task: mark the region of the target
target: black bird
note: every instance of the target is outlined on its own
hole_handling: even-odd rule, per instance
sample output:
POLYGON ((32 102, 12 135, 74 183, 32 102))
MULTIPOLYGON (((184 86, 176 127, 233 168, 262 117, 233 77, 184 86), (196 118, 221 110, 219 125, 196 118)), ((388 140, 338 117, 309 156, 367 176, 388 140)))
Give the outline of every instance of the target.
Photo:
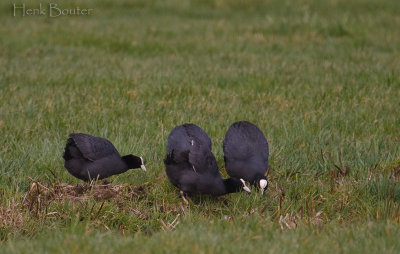
POLYGON ((63 156, 65 161, 64 165, 70 174, 84 181, 94 180, 106 178, 113 175, 120 174, 127 171, 129 169, 141 168, 142 170, 146 171, 142 157, 138 157, 131 154, 121 157, 119 153, 111 142, 106 139, 99 137, 95 137, 87 134, 77 133, 69 135, 63 156))
POLYGON ((172 184, 181 190, 181 194, 187 193, 196 194, 207 194, 217 196, 239 191, 242 188, 247 191, 251 191, 247 186, 243 186, 240 180, 231 178, 227 179, 223 179, 220 175, 216 159, 211 151, 211 141, 207 134, 199 127, 193 124, 184 124, 174 128, 171 132, 168 138, 167 155, 164 161, 166 168, 166 172, 169 179, 172 184))
POLYGON ((268 158, 269 154, 268 143, 262 131, 255 125, 246 121, 239 121, 241 122, 236 122, 231 125, 226 134, 223 143, 224 159, 227 172, 230 177, 238 178, 242 178, 252 184, 261 188, 261 194, 268 188, 268 182, 265 175, 268 169, 268 158))

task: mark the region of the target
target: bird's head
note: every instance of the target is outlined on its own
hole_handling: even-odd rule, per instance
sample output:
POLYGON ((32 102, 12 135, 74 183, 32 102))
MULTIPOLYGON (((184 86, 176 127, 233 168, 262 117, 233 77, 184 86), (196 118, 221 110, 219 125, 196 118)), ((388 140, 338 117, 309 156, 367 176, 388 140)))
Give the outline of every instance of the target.
POLYGON ((143 158, 141 157, 136 156, 131 154, 127 155, 122 157, 122 158, 128 166, 129 168, 133 169, 137 168, 141 168, 144 171, 146 171, 146 167, 145 167, 143 158))
POLYGON ((250 188, 248 186, 247 187, 245 182, 244 179, 241 178, 240 181, 241 181, 243 185, 242 189, 243 187, 243 190, 249 193, 251 192, 250 188))
POLYGON ((268 181, 266 175, 260 173, 256 173, 258 174, 255 174, 251 182, 252 184, 252 185, 256 186, 260 188, 261 195, 263 195, 266 189, 267 191, 268 187, 268 181))
POLYGON ((268 187, 268 183, 267 179, 260 179, 259 181, 259 185, 261 192, 262 196, 264 192, 268 187))
POLYGON ((140 157, 141 163, 141 165, 140 166, 143 171, 147 171, 147 170, 145 166, 143 157, 140 157))

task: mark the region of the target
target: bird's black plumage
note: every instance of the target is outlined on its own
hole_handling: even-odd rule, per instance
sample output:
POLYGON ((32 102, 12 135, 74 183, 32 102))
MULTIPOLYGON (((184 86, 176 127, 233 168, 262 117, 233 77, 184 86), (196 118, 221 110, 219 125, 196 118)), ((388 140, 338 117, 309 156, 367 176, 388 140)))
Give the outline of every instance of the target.
POLYGON ((269 152, 268 143, 262 131, 255 125, 246 121, 239 121, 241 122, 236 122, 231 125, 226 134, 223 143, 224 159, 227 172, 231 177, 238 178, 242 178, 247 181, 248 181, 254 185, 257 185, 261 179, 266 179, 265 175, 268 169, 268 160, 269 152))
POLYGON ((128 170, 128 169, 139 168, 145 169, 141 158, 132 154, 121 157, 119 153, 111 142, 106 139, 99 137, 95 137, 87 134, 77 133, 69 134, 69 138, 65 147, 63 157, 65 161, 64 165, 70 174, 84 181, 100 179, 106 178, 110 176, 122 173, 128 170))
POLYGON ((186 193, 206 194, 218 196, 238 191, 242 188, 242 183, 236 179, 222 179, 218 169, 217 162, 211 150, 211 141, 207 134, 199 127, 193 124, 184 124, 174 128, 171 132, 168 138, 167 155, 164 161, 167 175, 171 183, 181 190, 186 193))

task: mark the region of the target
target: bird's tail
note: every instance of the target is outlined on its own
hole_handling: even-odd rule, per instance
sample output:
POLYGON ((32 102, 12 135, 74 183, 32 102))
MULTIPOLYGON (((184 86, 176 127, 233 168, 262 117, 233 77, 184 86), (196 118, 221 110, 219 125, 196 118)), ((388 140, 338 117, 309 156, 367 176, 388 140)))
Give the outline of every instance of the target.
POLYGON ((177 164, 176 163, 174 160, 174 150, 170 151, 172 152, 167 153, 167 154, 164 160, 165 165, 177 164))
POLYGON ((70 137, 67 141, 67 144, 66 144, 63 156, 64 160, 67 160, 65 161, 75 158, 83 158, 83 156, 82 154, 77 147, 73 139, 71 138, 70 137))

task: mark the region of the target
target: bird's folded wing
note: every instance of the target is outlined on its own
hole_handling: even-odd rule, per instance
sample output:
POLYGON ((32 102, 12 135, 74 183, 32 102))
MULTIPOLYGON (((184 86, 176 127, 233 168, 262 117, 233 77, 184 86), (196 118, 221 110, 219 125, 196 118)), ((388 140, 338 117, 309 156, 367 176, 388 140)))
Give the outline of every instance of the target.
POLYGON ((74 141, 76 145, 84 157, 89 160, 94 161, 108 156, 119 155, 118 151, 116 149, 112 143, 106 139, 83 134, 71 134, 70 136, 74 141))
POLYGON ((208 147, 203 146, 196 146, 196 143, 190 150, 188 158, 190 164, 191 164, 194 171, 201 174, 208 173, 212 175, 216 175, 220 173, 219 172, 217 162, 214 156, 208 147))

